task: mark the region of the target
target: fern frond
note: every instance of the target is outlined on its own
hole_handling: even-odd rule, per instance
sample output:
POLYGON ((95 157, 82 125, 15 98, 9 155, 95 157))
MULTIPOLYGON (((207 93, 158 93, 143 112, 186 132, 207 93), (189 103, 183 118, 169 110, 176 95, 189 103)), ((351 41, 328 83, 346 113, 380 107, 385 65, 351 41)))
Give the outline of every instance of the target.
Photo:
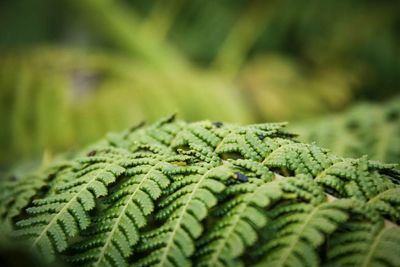
POLYGON ((326 266, 355 266, 370 267, 374 266, 391 267, 399 266, 400 258, 400 226, 392 224, 385 224, 383 220, 379 220, 376 222, 352 222, 345 225, 339 232, 334 234, 328 244, 329 248, 327 255, 327 261, 326 266))
POLYGON ((21 214, 22 210, 26 208, 31 202, 34 196, 44 194, 48 185, 53 182, 55 174, 69 167, 69 163, 58 163, 47 167, 46 172, 28 175, 20 177, 13 176, 6 180, 1 182, 1 188, 3 189, 0 193, 0 221, 5 227, 12 229, 12 222, 14 218, 21 214))
POLYGON ((316 204, 297 201, 284 203, 272 209, 269 213, 271 223, 268 225, 266 230, 269 234, 266 243, 256 250, 255 255, 265 255, 257 266, 319 266, 320 262, 317 250, 325 241, 328 235, 332 233, 337 227, 348 219, 348 211, 354 203, 350 200, 346 199, 341 199, 330 202, 320 201, 316 204))
MULTIPOLYGON (((140 125, 119 134, 111 134, 105 139, 79 153, 62 168, 46 170, 31 178, 39 187, 20 196, 24 199, 18 207, 10 205, 17 197, 3 192, 6 205, 2 207, 2 214, 15 229, 12 234, 26 241, 48 261, 53 262, 55 258, 78 265, 101 266, 189 266, 193 264, 203 266, 233 266, 263 264, 278 266, 313 266, 327 263, 331 238, 351 224, 361 225, 383 221, 388 225, 397 226, 399 222, 398 171, 395 166, 370 161, 365 157, 358 159, 341 158, 313 144, 304 144, 293 140, 294 136, 283 130, 284 124, 267 124, 243 126, 207 121, 188 123, 171 116, 148 126, 140 125)), ((368 261, 374 261, 375 256, 371 256, 368 261)))
POLYGON ((375 209, 384 216, 395 222, 400 222, 400 186, 395 186, 397 187, 387 189, 377 194, 368 200, 367 204, 375 209))
POLYGON ((400 187, 377 173, 371 172, 371 169, 374 169, 374 164, 370 165, 370 164, 365 157, 356 160, 350 159, 342 161, 338 161, 316 176, 315 181, 327 188, 332 195, 348 198, 354 198, 366 202, 380 212, 384 216, 389 218, 395 221, 399 219, 400 200, 399 195, 399 189, 400 187))
POLYGON ((172 167, 172 165, 158 159, 150 158, 141 158, 141 165, 130 169, 125 173, 130 176, 126 181, 117 186, 105 202, 106 208, 99 211, 99 215, 93 219, 93 222, 89 228, 81 234, 82 237, 79 243, 74 245, 71 250, 72 256, 68 259, 75 263, 85 263, 91 266, 127 266, 127 258, 132 254, 132 248, 140 239, 139 229, 144 227, 147 223, 148 215, 154 212, 154 201, 158 199, 163 193, 165 188, 170 184, 170 180, 166 174, 172 167))
POLYGON ((117 179, 126 169, 116 164, 104 163, 95 168, 76 176, 74 180, 63 183, 57 186, 57 194, 33 201, 33 205, 26 210, 30 217, 17 223, 18 228, 14 234, 19 237, 29 237, 32 241, 32 247, 36 247, 42 254, 52 260, 56 251, 59 252, 64 251, 68 245, 68 238, 76 236, 79 231, 87 228, 90 223, 88 212, 96 206, 96 199, 107 194, 107 187, 117 179))
POLYGON ((215 218, 219 221, 197 242, 197 247, 195 257, 196 266, 235 266, 239 263, 235 260, 245 252, 246 248, 254 244, 258 237, 257 231, 266 225, 268 221, 264 209, 280 197, 281 193, 279 186, 275 183, 270 183, 256 179, 256 180, 249 183, 233 185, 225 191, 225 197, 231 197, 229 201, 220 206, 215 212, 220 215, 215 218))
POLYGON ((330 149, 334 152, 341 155, 351 157, 359 157, 366 155, 373 159, 391 163, 396 163, 400 162, 400 115, 399 95, 393 99, 382 104, 364 103, 359 103, 349 110, 341 114, 308 122, 300 123, 292 127, 293 131, 300 133, 300 140, 307 142, 315 142, 319 145, 330 149))
POLYGON ((170 265, 185 266, 190 265, 189 257, 194 253, 195 249, 194 240, 200 236, 203 230, 201 222, 207 216, 209 209, 217 204, 216 194, 222 191, 225 187, 223 182, 232 175, 232 171, 226 166, 219 166, 208 170, 203 168, 195 169, 198 173, 186 177, 173 183, 168 190, 172 193, 159 204, 161 210, 157 215, 158 219, 165 220, 165 223, 157 229, 148 233, 143 236, 144 242, 137 248, 137 252, 149 254, 144 258, 133 265, 137 266, 163 266, 170 265))
POLYGON ((12 223, 11 220, 16 216, 20 214, 21 210, 27 206, 31 200, 32 197, 36 194, 38 190, 46 185, 46 184, 43 180, 36 177, 28 176, 12 181, 3 181, 1 186, 3 190, 1 191, 0 198, 0 213, 1 223, 4 224, 4 227, 11 227, 12 223))

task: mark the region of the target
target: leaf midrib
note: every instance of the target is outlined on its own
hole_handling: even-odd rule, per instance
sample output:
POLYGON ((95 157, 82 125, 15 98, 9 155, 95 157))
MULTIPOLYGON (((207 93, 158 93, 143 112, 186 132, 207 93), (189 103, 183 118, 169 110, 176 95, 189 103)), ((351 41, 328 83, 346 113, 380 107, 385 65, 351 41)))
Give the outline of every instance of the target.
MULTIPOLYGON (((74 197, 72 197, 69 201, 65 203, 63 208, 58 212, 46 226, 40 234, 35 240, 32 245, 34 248, 37 244, 43 237, 48 231, 50 227, 57 223, 58 219, 69 207, 74 202, 83 191, 87 190, 88 186, 93 182, 97 180, 102 171, 99 171, 96 175, 77 192, 74 197)), ((56 250, 60 252, 59 250, 56 245, 56 250)))
POLYGON ((160 163, 158 163, 150 169, 148 173, 144 176, 133 193, 130 196, 120 213, 115 222, 111 231, 110 231, 106 241, 103 246, 100 252, 99 258, 93 266, 100 266, 100 264, 105 255, 106 249, 111 244, 113 235, 118 228, 119 224, 122 219, 123 215, 124 215, 126 210, 133 198, 139 190, 144 182, 154 170, 158 167, 160 163))
POLYGON ((184 207, 181 212, 178 219, 175 224, 173 230, 169 236, 169 238, 168 242, 166 246, 163 250, 163 253, 160 261, 157 266, 161 267, 165 265, 164 264, 167 258, 168 252, 172 246, 176 231, 177 231, 180 226, 187 209, 196 192, 203 180, 207 177, 208 173, 212 171, 215 168, 213 168, 209 170, 204 174, 202 176, 198 182, 195 186, 184 206, 184 207))

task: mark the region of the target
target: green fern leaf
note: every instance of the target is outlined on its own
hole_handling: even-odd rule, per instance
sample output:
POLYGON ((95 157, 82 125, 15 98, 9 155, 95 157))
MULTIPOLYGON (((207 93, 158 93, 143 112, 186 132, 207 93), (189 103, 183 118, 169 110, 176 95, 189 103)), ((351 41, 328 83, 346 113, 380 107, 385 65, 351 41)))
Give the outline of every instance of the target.
POLYGON ((353 200, 345 199, 336 200, 327 202, 325 196, 321 188, 306 177, 301 177, 296 179, 290 178, 281 182, 281 187, 288 201, 278 205, 268 212, 271 223, 263 230, 267 233, 265 243, 253 253, 257 258, 257 255, 264 255, 262 260, 258 262, 257 266, 319 266, 319 258, 316 250, 325 242, 327 236, 349 218, 349 212, 354 204, 353 200), (289 200, 295 197, 296 201, 289 200))
POLYGON ((146 251, 150 255, 134 264, 137 266, 160 266, 173 265, 184 266, 190 265, 189 257, 194 253, 195 247, 193 240, 198 238, 201 235, 203 228, 200 222, 206 217, 209 209, 217 204, 217 199, 214 194, 221 192, 225 188, 223 181, 229 178, 233 174, 228 167, 220 166, 208 170, 203 168, 195 169, 200 174, 195 174, 190 177, 177 181, 171 185, 170 190, 174 193, 169 196, 159 205, 162 210, 158 213, 158 218, 166 221, 159 229, 148 233, 142 238, 147 241, 140 245, 137 250, 142 253, 146 251))
POLYGON ((113 134, 82 152, 59 168, 50 168, 30 177, 29 186, 25 187, 24 180, 1 185, 1 214, 11 226, 12 235, 24 240, 47 261, 59 260, 76 265, 103 266, 242 266, 246 265, 297 266, 315 266, 341 262, 358 262, 357 251, 367 251, 370 255, 364 262, 389 266, 393 260, 381 261, 382 247, 389 246, 392 251, 398 239, 388 239, 386 232, 375 242, 370 240, 379 235, 378 230, 365 239, 377 245, 377 250, 364 248, 354 239, 348 239, 348 246, 356 252, 350 255, 342 254, 335 242, 335 237, 346 236, 349 225, 354 225, 355 232, 367 225, 374 225, 379 221, 397 229, 399 221, 399 173, 395 166, 369 161, 366 157, 359 159, 341 158, 313 144, 308 145, 293 140, 294 136, 283 131, 284 123, 242 126, 207 121, 187 123, 171 116, 148 126, 139 125, 119 134, 113 134), (6 194, 3 189, 11 188, 15 184, 15 191, 6 194))
POLYGON ((129 179, 112 191, 112 195, 106 200, 107 207, 99 212, 99 214, 93 221, 92 226, 82 233, 82 240, 72 248, 73 255, 69 260, 75 263, 90 263, 91 266, 106 266, 110 265, 127 266, 126 260, 131 254, 131 249, 139 240, 139 229, 144 227, 147 222, 147 216, 154 211, 154 201, 162 195, 165 188, 171 183, 165 173, 173 167, 166 162, 153 158, 140 158, 142 164, 127 171, 130 176, 129 179))
POLYGON ((226 197, 234 197, 219 208, 216 213, 220 215, 216 224, 204 236, 197 244, 196 259, 196 266, 235 266, 239 263, 233 260, 239 257, 245 252, 246 248, 254 244, 258 237, 257 230, 265 226, 268 220, 262 209, 272 204, 274 200, 278 199, 282 192, 277 184, 265 182, 257 179, 251 183, 234 185, 225 191, 226 197))
POLYGON ((266 243, 262 249, 262 253, 268 256, 256 266, 319 266, 319 258, 316 250, 325 240, 327 235, 331 233, 337 228, 339 224, 346 220, 348 216, 346 210, 351 205, 351 201, 345 200, 337 200, 330 203, 322 203, 316 206, 308 204, 299 203, 283 206, 273 211, 274 215, 272 219, 278 221, 270 225, 271 231, 275 230, 278 233, 272 237, 271 241, 266 243))
POLYGON ((300 140, 307 142, 316 142, 321 146, 328 148, 340 155, 351 157, 359 157, 366 155, 373 159, 397 164, 400 160, 400 115, 399 95, 390 100, 380 104, 366 103, 361 103, 357 104, 349 110, 341 114, 301 123, 292 128, 294 131, 300 133, 300 140))
POLYGON ((390 188, 379 193, 375 196, 368 200, 368 204, 374 208, 382 214, 383 216, 388 217, 393 221, 400 221, 400 198, 399 200, 400 192, 400 187, 396 186, 398 187, 392 188, 390 188))
POLYGON ((43 199, 35 200, 32 207, 28 208, 26 212, 32 216, 17 223, 18 229, 15 233, 16 236, 28 236, 32 241, 32 246, 37 248, 42 254, 52 259, 56 251, 60 252, 65 250, 68 245, 67 239, 76 235, 79 231, 87 228, 90 223, 90 219, 87 213, 95 207, 95 199, 107 194, 107 186, 115 181, 116 177, 122 174, 125 169, 117 165, 109 164, 102 164, 96 169, 84 174, 83 176, 77 176, 75 180, 59 185, 57 195, 51 195, 43 199))
POLYGON ((388 266, 393 267, 398 266, 400 259, 400 227, 391 223, 385 224, 382 219, 375 222, 366 222, 362 223, 358 222, 349 223, 338 233, 335 234, 328 244, 330 248, 327 255, 328 258, 326 266, 360 266, 364 267, 381 266, 388 266))

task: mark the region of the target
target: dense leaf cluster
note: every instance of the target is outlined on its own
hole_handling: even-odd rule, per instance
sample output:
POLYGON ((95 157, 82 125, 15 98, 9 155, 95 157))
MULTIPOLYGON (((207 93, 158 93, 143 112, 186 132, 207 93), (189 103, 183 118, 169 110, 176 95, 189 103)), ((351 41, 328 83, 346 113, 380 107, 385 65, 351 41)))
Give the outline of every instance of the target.
POLYGON ((297 142, 292 135, 283 130, 284 124, 262 124, 242 126, 207 121, 187 123, 172 116, 149 126, 138 126, 119 134, 111 134, 73 159, 57 163, 31 177, 10 180, 2 184, 0 199, 2 224, 11 237, 26 241, 32 249, 49 262, 56 260, 75 265, 106 266, 254 266, 397 266, 400 261, 400 198, 399 173, 394 166, 377 163, 366 158, 350 159, 338 157, 315 145, 297 142))

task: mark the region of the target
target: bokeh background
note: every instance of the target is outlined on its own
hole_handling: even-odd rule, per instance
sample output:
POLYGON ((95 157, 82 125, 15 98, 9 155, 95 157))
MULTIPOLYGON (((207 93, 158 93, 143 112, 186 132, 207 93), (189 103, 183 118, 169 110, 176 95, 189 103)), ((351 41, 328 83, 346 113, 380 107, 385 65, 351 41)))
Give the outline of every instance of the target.
POLYGON ((0 171, 5 171, 16 165, 47 160, 60 152, 71 151, 94 141, 110 131, 118 131, 144 121, 151 121, 178 111, 180 118, 191 120, 206 119, 239 123, 250 123, 272 121, 289 121, 293 131, 299 132, 304 141, 314 141, 343 155, 356 156, 369 153, 372 158, 393 162, 400 162, 399 90, 400 82, 400 6, 397 0, 357 0, 335 1, 305 0, 153 0, 2 0, 0 6, 0 171), (365 146, 377 148, 371 152, 365 150, 365 146))

